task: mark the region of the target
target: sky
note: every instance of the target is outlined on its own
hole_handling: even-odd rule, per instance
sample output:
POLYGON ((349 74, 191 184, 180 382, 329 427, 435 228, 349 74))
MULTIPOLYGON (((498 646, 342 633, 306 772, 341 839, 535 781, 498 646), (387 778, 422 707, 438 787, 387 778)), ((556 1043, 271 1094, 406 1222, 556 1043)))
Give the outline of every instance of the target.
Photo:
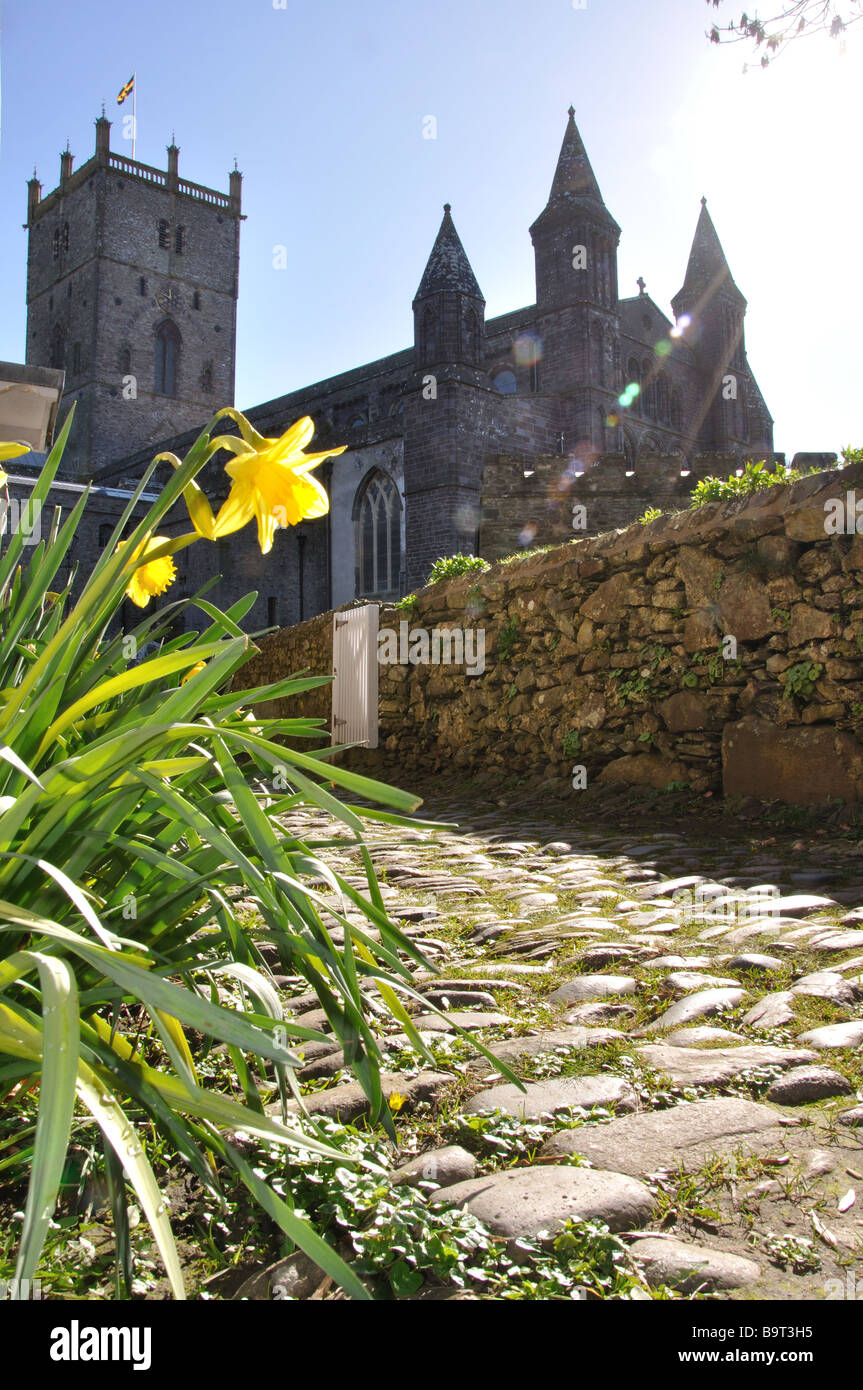
POLYGON ((528 228, 545 204, 571 103, 607 205, 623 230, 618 259, 621 296, 635 294, 638 275, 664 312, 681 284, 703 194, 737 283, 749 302, 745 333, 749 359, 775 421, 775 448, 791 453, 863 445, 860 381, 863 292, 858 259, 863 195, 859 93, 863 84, 863 34, 852 30, 844 47, 820 35, 796 44, 763 72, 747 45, 712 46, 705 35, 715 11, 702 0, 438 0, 153 0, 130 6, 109 0, 5 0, 0 11, 0 360, 23 361, 26 317, 26 182, 36 165, 46 193, 59 182, 59 153, 68 139, 78 165, 91 155, 102 100, 113 120, 112 149, 129 153, 115 94, 137 72, 137 159, 164 169, 172 131, 180 148, 180 175, 224 191, 235 156, 244 175, 236 402, 245 408, 411 345, 412 302, 447 200, 492 316, 535 302, 534 265, 528 228), (286 268, 273 267, 277 246, 287 247, 286 268))

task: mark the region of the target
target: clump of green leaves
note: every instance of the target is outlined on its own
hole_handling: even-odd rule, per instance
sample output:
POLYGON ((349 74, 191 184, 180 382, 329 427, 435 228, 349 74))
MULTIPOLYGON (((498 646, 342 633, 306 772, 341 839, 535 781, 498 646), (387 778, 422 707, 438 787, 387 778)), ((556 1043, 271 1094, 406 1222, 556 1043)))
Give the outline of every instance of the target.
POLYGON ((497 643, 497 655, 503 661, 508 661, 512 654, 519 636, 519 631, 517 621, 512 619, 502 625, 497 643))
MULTIPOLYGON (((555 1239, 547 1243, 520 1240, 517 1260, 511 1258, 482 1222, 465 1210, 427 1202, 436 1183, 430 1179, 414 1185, 390 1183, 392 1156, 382 1138, 323 1119, 316 1130, 345 1154, 341 1164, 313 1153, 292 1152, 286 1169, 284 1155, 272 1148, 262 1160, 262 1173, 273 1188, 289 1188, 306 1217, 345 1253, 352 1270, 364 1277, 380 1299, 413 1297, 425 1285, 447 1285, 476 1292, 485 1299, 579 1299, 587 1291, 598 1297, 628 1298, 636 1288, 639 1296, 668 1297, 667 1290, 648 1291, 625 1244, 600 1222, 567 1221, 555 1239)), ((555 1129, 577 1123, 573 1117, 547 1117, 529 1124, 497 1113, 459 1118, 460 1136, 488 1155, 490 1163, 514 1162, 534 1151, 555 1129)))
POLYGON ((401 598, 393 605, 396 609, 405 613, 410 617, 414 618, 418 616, 419 612, 419 601, 416 593, 411 593, 401 598))
POLYGON ((655 507, 648 507, 638 520, 640 524, 645 525, 661 516, 662 514, 661 510, 655 507))
POLYGON ((791 666, 781 678, 785 685, 786 694, 798 697, 803 700, 809 700, 814 692, 816 682, 822 674, 824 669, 821 663, 804 661, 791 666))
POLYGON ((440 581, 452 579, 469 572, 483 572, 490 569, 489 563, 481 557, 459 553, 448 557, 439 557, 433 564, 426 582, 430 585, 440 581))
POLYGON ((747 462, 741 472, 724 479, 710 476, 699 481, 691 495, 691 506, 695 508, 710 502, 728 500, 748 495, 770 487, 794 482, 802 475, 777 463, 771 473, 765 461, 756 462, 747 462))
POLYGON ((563 736, 562 743, 562 750, 563 754, 566 759, 577 756, 581 752, 582 736, 580 731, 572 729, 563 736))

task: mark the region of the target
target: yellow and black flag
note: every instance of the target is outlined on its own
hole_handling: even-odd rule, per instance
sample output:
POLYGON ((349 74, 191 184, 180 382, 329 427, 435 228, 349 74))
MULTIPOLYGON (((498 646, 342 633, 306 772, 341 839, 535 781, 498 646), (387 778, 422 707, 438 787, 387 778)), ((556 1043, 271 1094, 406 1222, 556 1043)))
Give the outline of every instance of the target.
POLYGON ((129 95, 133 92, 135 83, 134 74, 125 85, 121 89, 116 98, 117 104, 121 105, 129 95))

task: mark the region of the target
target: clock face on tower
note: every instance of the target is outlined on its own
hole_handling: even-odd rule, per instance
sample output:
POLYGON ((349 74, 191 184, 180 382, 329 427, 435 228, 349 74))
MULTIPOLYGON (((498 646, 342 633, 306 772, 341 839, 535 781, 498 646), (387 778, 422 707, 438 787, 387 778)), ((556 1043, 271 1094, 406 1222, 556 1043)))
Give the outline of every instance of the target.
POLYGON ((170 312, 177 310, 181 304, 181 296, 179 291, 173 287, 168 287, 159 291, 155 297, 155 302, 159 308, 165 311, 170 312))

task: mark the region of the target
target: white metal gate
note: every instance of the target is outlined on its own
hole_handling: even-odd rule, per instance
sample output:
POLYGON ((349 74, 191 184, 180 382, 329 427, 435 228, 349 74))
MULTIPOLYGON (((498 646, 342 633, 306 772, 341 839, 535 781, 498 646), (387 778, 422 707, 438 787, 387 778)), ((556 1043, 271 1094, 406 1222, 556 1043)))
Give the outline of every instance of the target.
POLYGON ((366 605, 335 614, 333 631, 332 744, 359 742, 373 749, 378 747, 378 664, 377 657, 379 606, 371 603, 366 605))

